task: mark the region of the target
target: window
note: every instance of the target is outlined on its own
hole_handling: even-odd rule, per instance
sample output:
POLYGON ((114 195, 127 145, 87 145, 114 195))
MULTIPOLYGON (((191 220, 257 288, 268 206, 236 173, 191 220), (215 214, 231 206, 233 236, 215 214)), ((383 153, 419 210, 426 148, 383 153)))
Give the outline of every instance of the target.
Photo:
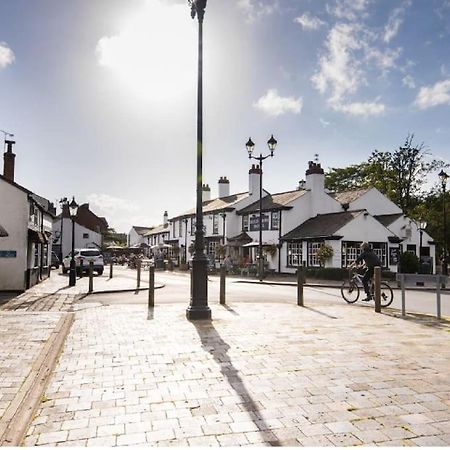
POLYGON ((175 239, 176 236, 176 223, 174 222, 170 223, 172 224, 172 234, 175 239))
POLYGON ((208 255, 215 255, 216 248, 219 243, 216 241, 211 241, 208 243, 207 250, 208 255))
POLYGON ((271 214, 271 229, 274 230, 278 230, 279 228, 279 216, 280 212, 278 211, 272 211, 271 214))
POLYGON ((341 267, 346 268, 354 262, 361 252, 360 246, 362 242, 357 242, 343 241, 342 244, 341 255, 342 253, 341 267))
POLYGON ((372 242, 374 243, 369 243, 372 249, 381 261, 382 267, 387 267, 387 244, 382 242, 372 242))
POLYGON ((242 230, 244 231, 248 231, 249 228, 248 223, 249 219, 248 215, 243 215, 242 218, 242 230))
POLYGON ((83 233, 83 239, 89 239, 89 233, 83 233))
POLYGON ((193 217, 191 219, 191 235, 194 235, 195 233, 196 223, 196 219, 197 218, 193 217))
POLYGON ((36 243, 34 243, 34 266, 35 268, 40 266, 40 260, 39 256, 40 254, 39 249, 40 245, 36 243))
POLYGON ((218 234, 219 222, 218 218, 220 217, 216 214, 215 213, 212 217, 213 223, 213 234, 218 234))
MULTIPOLYGON (((249 225, 250 231, 259 231, 259 214, 253 214, 250 218, 250 223, 249 225)), ((262 216, 262 230, 269 230, 270 219, 270 215, 267 213, 263 213, 262 216)))
POLYGON ((312 267, 316 267, 320 266, 320 262, 317 256, 318 251, 322 244, 322 242, 308 242, 308 266, 312 267))
POLYGON ((288 243, 287 246, 287 266, 291 267, 295 266, 294 267, 298 266, 302 264, 302 242, 297 242, 293 243, 288 243))
POLYGON ((416 254, 416 245, 414 244, 407 244, 406 252, 409 252, 414 254, 415 256, 416 254))

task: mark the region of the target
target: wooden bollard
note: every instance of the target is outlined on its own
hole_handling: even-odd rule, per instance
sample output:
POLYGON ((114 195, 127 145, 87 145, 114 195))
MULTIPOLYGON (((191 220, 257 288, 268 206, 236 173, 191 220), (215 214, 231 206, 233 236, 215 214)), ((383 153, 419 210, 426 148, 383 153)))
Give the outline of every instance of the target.
POLYGON ((220 270, 220 294, 219 298, 220 304, 225 304, 225 299, 226 295, 225 291, 226 281, 226 267, 223 265, 221 265, 220 270))
POLYGON ((89 285, 88 292, 91 293, 93 292, 93 261, 90 261, 89 264, 89 285))
POLYGON ((113 261, 111 258, 110 265, 110 269, 109 278, 112 279, 113 277, 113 261))
POLYGON ((299 266, 297 269, 297 305, 303 307, 304 305, 304 294, 303 290, 304 282, 304 270, 303 266, 299 266))
POLYGON ((381 313, 381 267, 377 266, 374 269, 374 292, 375 308, 375 312, 380 313, 381 313))
POLYGON ((154 288, 155 272, 155 268, 152 264, 149 267, 149 282, 148 303, 148 308, 153 308, 154 306, 154 288))
POLYGON ((136 263, 137 273, 137 289, 141 288, 140 287, 141 277, 141 261, 139 258, 136 263))

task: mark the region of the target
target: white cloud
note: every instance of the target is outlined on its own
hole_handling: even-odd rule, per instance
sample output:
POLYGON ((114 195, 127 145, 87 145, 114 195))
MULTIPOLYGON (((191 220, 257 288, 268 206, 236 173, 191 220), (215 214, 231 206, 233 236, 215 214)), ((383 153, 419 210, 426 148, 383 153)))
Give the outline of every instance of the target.
POLYGON ((302 29, 311 30, 316 30, 325 25, 325 22, 320 19, 317 17, 312 16, 308 13, 304 13, 304 14, 294 19, 294 22, 298 23, 304 28, 302 29))
POLYGON ((389 43, 397 34, 403 22, 406 9, 411 6, 411 0, 405 0, 400 7, 394 9, 389 18, 384 30, 383 38, 384 42, 389 43))
POLYGON ((320 118, 319 119, 319 120, 323 128, 327 128, 331 123, 331 122, 324 120, 326 119, 320 118))
POLYGON ((5 42, 0 42, 0 69, 4 68, 9 65, 13 63, 15 60, 15 56, 13 52, 5 42))
POLYGON ((416 87, 416 85, 414 79, 411 75, 406 75, 402 80, 402 84, 407 87, 411 89, 415 89, 416 87))
POLYGON ((449 79, 438 82, 432 86, 422 87, 419 92, 416 98, 415 103, 420 109, 427 109, 435 106, 444 105, 450 105, 450 77, 449 79))
POLYGON ((278 91, 275 89, 269 89, 265 95, 260 98, 257 102, 253 104, 254 107, 268 115, 273 116, 278 116, 283 114, 288 113, 300 114, 302 110, 303 105, 303 101, 302 97, 297 98, 291 97, 282 97, 278 95, 278 91))
POLYGON ((269 4, 259 0, 237 0, 236 4, 239 9, 244 13, 246 17, 246 21, 250 23, 262 17, 267 16, 272 14, 279 9, 278 0, 273 1, 269 4))
POLYGON ((352 103, 335 105, 334 109, 355 116, 360 116, 365 117, 382 115, 385 111, 385 105, 380 103, 372 102, 354 102, 352 103))
POLYGON ((125 199, 112 196, 108 194, 100 194, 92 193, 87 196, 87 201, 97 210, 101 213, 106 215, 111 214, 113 215, 120 212, 131 212, 139 210, 136 204, 125 199))
POLYGON ((366 15, 366 10, 368 6, 371 2, 371 0, 337 0, 334 8, 331 8, 327 3, 327 11, 339 19, 343 19, 353 21, 360 17, 360 16, 365 17, 366 15))

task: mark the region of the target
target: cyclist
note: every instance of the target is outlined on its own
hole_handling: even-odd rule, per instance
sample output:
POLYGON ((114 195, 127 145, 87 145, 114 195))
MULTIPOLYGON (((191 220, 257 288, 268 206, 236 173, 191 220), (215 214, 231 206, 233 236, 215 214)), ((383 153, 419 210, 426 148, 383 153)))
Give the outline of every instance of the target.
POLYGON ((351 264, 350 267, 360 267, 363 265, 365 265, 367 269, 362 279, 362 281, 366 295, 366 298, 362 299, 364 301, 368 301, 372 300, 372 295, 370 289, 369 284, 374 274, 374 266, 381 266, 381 262, 377 255, 373 251, 370 246, 367 242, 363 242, 360 247, 362 252, 357 258, 354 263, 351 264))

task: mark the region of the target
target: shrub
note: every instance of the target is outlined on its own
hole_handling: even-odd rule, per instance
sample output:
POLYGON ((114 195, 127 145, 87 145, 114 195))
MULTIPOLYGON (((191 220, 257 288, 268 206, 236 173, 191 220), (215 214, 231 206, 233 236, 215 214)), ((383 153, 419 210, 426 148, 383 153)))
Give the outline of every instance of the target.
POLYGON ((405 252, 400 255, 399 263, 400 273, 417 273, 419 268, 419 258, 414 254, 410 252, 405 252))
POLYGON ((333 248, 330 245, 324 244, 322 245, 321 245, 317 253, 317 257, 319 260, 322 266, 324 266, 326 261, 332 258, 334 254, 333 248))

